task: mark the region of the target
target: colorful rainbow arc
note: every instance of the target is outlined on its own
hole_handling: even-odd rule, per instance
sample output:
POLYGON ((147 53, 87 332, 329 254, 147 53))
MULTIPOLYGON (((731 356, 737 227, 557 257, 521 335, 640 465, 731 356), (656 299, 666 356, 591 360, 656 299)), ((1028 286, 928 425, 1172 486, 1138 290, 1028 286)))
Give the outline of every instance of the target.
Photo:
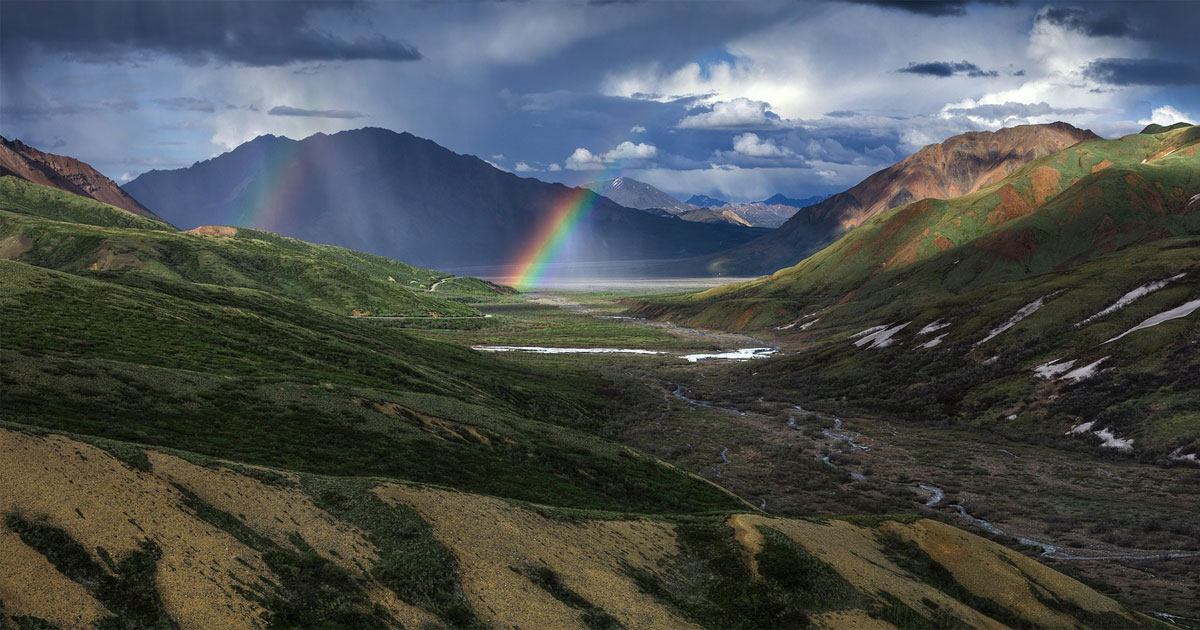
POLYGON ((519 290, 526 291, 539 285, 548 272, 548 266, 561 250, 579 223, 595 205, 600 196, 587 188, 576 188, 569 191, 565 197, 556 204, 517 258, 512 267, 514 271, 506 281, 519 290))
POLYGON ((238 206, 227 209, 227 224, 276 232, 286 231, 289 211, 299 202, 297 198, 303 182, 311 176, 311 170, 307 164, 294 160, 299 150, 299 142, 290 141, 266 156, 261 174, 254 180, 248 193, 238 206))

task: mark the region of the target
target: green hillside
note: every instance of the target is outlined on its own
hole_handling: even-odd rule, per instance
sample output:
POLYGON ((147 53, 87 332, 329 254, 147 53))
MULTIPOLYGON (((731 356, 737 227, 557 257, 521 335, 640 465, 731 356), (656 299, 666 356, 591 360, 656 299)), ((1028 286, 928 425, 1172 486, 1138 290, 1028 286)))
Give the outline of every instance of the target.
POLYGON ((0 179, 0 240, 9 243, 6 257, 48 268, 139 286, 164 288, 176 283, 200 283, 261 290, 344 315, 478 316, 472 307, 426 291, 436 282, 450 275, 422 269, 388 259, 330 246, 312 244, 256 230, 216 228, 229 237, 178 232, 112 207, 10 177, 0 179))
POLYGON ((172 226, 138 216, 107 204, 51 187, 32 183, 10 175, 0 176, 0 209, 57 220, 91 225, 149 230, 174 231, 172 226))
POLYGON ((636 312, 702 326, 776 330, 788 344, 803 348, 742 374, 746 383, 784 396, 802 394, 807 403, 908 419, 974 424, 1023 439, 1047 440, 1067 446, 1102 448, 1092 434, 1065 436, 1067 429, 1087 423, 1122 440, 1133 440, 1130 449, 1110 441, 1109 448, 1165 460, 1200 451, 1200 351, 1200 314, 1183 309, 1179 316, 1106 343, 1152 317, 1200 300, 1200 127, 1184 127, 1158 134, 1086 142, 1031 164, 995 186, 951 201, 925 200, 885 213, 798 265, 762 279, 640 305, 636 312), (1041 377, 1034 368, 1055 360, 1071 366, 1041 377), (871 333, 890 330, 878 346, 871 333))
POLYGON ((1 405, 4 421, 92 436, 181 449, 204 455, 316 473, 411 479, 555 505, 650 512, 728 508, 739 503, 712 486, 570 426, 584 427, 609 404, 592 391, 592 385, 522 367, 454 345, 417 339, 396 330, 328 313, 259 291, 175 282, 164 290, 114 284, 10 261, 0 261, 0 317, 6 323, 0 346, 4 366, 1 405))

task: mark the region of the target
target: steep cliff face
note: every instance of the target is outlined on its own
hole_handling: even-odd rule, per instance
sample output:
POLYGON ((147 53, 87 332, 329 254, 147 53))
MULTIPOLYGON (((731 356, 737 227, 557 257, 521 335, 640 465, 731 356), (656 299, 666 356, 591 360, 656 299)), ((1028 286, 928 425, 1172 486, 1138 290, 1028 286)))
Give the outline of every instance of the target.
POLYGON ((140 216, 163 222, 162 219, 123 190, 112 180, 97 171, 88 164, 70 157, 46 153, 17 140, 9 140, 0 136, 0 174, 10 174, 35 183, 54 187, 78 195, 100 201, 140 216))

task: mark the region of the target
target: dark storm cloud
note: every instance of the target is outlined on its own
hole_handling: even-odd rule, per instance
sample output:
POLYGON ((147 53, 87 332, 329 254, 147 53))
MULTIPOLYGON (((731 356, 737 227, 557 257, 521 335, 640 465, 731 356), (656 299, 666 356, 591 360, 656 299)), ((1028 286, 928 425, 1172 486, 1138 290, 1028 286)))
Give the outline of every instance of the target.
POLYGON ((999 74, 995 71, 985 71, 975 64, 966 61, 956 62, 933 61, 921 63, 910 63, 907 67, 896 70, 900 72, 944 78, 953 76, 982 77, 995 77, 999 74))
POLYGON ((155 99, 155 103, 173 111, 186 111, 205 112, 209 113, 214 112, 214 104, 209 100, 190 97, 173 97, 167 98, 155 99))
POLYGON ((1102 14, 1098 12, 1076 7, 1048 7, 1039 13, 1036 19, 1039 22, 1047 22, 1065 28, 1084 33, 1090 36, 1111 36, 1118 37, 1132 34, 1133 30, 1127 16, 1123 13, 1115 10, 1107 10, 1102 14))
POLYGON ((297 108, 281 105, 274 107, 268 111, 268 115, 275 116, 312 117, 343 119, 352 119, 364 117, 366 115, 359 112, 347 110, 318 110, 297 108))
POLYGON ((214 61, 256 66, 282 65, 297 61, 360 60, 412 61, 422 57, 414 46, 380 35, 343 38, 309 25, 309 16, 316 11, 349 13, 359 9, 354 3, 323 1, 295 2, 248 2, 189 0, 167 2, 127 0, 96 1, 80 0, 57 3, 50 10, 45 4, 23 0, 6 0, 0 4, 1 42, 4 56, 19 55, 30 43, 79 61, 101 63, 136 60, 150 53, 173 55, 194 66, 214 61))
MULTIPOLYGON (((945 16, 958 16, 965 15, 967 5, 972 3, 971 0, 848 0, 857 4, 866 4, 905 11, 916 14, 938 17, 945 16)), ((1015 0, 978 0, 984 4, 1013 4, 1015 0)))
POLYGON ((1084 76, 1093 81, 1113 85, 1139 85, 1156 86, 1193 85, 1200 84, 1200 65, 1194 62, 1185 62, 1162 59, 1105 58, 1091 62, 1084 70, 1084 76))

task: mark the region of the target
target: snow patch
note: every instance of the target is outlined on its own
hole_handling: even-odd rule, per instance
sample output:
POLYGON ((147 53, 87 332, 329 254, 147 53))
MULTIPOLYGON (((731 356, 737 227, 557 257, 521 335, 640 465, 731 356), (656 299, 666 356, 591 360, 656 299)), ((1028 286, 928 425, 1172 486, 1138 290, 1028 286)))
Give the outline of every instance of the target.
POLYGON ((1070 380, 1073 382, 1078 382, 1096 376, 1098 366, 1109 358, 1109 356, 1105 356, 1092 363, 1066 373, 1061 379, 1064 380, 1070 380))
POLYGON ((1107 344, 1120 339, 1136 331, 1155 326, 1164 322, 1189 316, 1193 312, 1200 308, 1200 299, 1195 299, 1175 308, 1149 318, 1118 336, 1106 341, 1102 345, 1107 344))
POLYGON ((1169 454, 1170 458, 1179 461, 1194 463, 1200 463, 1200 461, 1196 453, 1182 454, 1183 446, 1174 450, 1169 454))
POLYGON ((1124 439, 1116 437, 1111 429, 1105 428, 1093 433, 1103 440, 1101 446, 1128 452, 1132 450, 1134 439, 1124 439))
POLYGON ((765 357, 778 351, 777 348, 762 347, 760 348, 746 348, 728 352, 718 353, 708 353, 684 355, 683 358, 691 362, 695 362, 707 359, 740 360, 745 360, 765 357))
POLYGON ((938 336, 923 344, 917 347, 924 349, 928 349, 933 348, 941 344, 944 339, 949 333, 944 333, 938 336))
POLYGON ((808 329, 816 323, 820 321, 820 318, 816 318, 800 326, 799 330, 804 331, 808 329))
MULTIPOLYGON (((784 326, 776 327, 776 330, 787 330, 791 329, 807 319, 812 317, 828 309, 824 308, 811 312, 800 317, 791 323, 784 326)), ((818 320, 814 320, 800 327, 800 330, 805 330, 809 326, 810 326, 818 320)))
POLYGON ((1060 363, 1058 359, 1055 359, 1035 367, 1034 371, 1037 377, 1045 379, 1051 379, 1070 369, 1075 363, 1075 359, 1060 363))
POLYGON ((878 332, 887 328, 891 324, 885 324, 881 325, 872 327, 850 336, 850 339, 854 339, 862 336, 872 334, 878 332))
POLYGON ((1185 277, 1187 273, 1180 273, 1166 279, 1148 283, 1132 290, 1124 295, 1111 305, 1091 316, 1075 324, 1075 327, 1079 327, 1106 316, 1151 293, 1161 289, 1171 282, 1185 277))
POLYGON ((1076 435, 1087 432, 1091 430, 1095 423, 1094 421, 1088 421, 1072 427, 1066 434, 1069 435, 1076 435))
POLYGON ((869 348, 883 348, 891 345, 895 342, 892 338, 895 334, 907 326, 910 322, 906 322, 889 328, 885 328, 863 337, 854 342, 854 346, 862 347, 870 343, 869 348))
POLYGON ((926 325, 916 333, 919 336, 929 334, 938 330, 940 330, 950 325, 950 322, 943 322, 939 319, 926 325))
POLYGON ((1046 299, 1052 296, 1044 296, 1020 308, 1010 319, 992 330, 985 338, 974 344, 974 348, 987 342, 1014 326, 1021 321, 1031 315, 1044 306, 1046 299))

